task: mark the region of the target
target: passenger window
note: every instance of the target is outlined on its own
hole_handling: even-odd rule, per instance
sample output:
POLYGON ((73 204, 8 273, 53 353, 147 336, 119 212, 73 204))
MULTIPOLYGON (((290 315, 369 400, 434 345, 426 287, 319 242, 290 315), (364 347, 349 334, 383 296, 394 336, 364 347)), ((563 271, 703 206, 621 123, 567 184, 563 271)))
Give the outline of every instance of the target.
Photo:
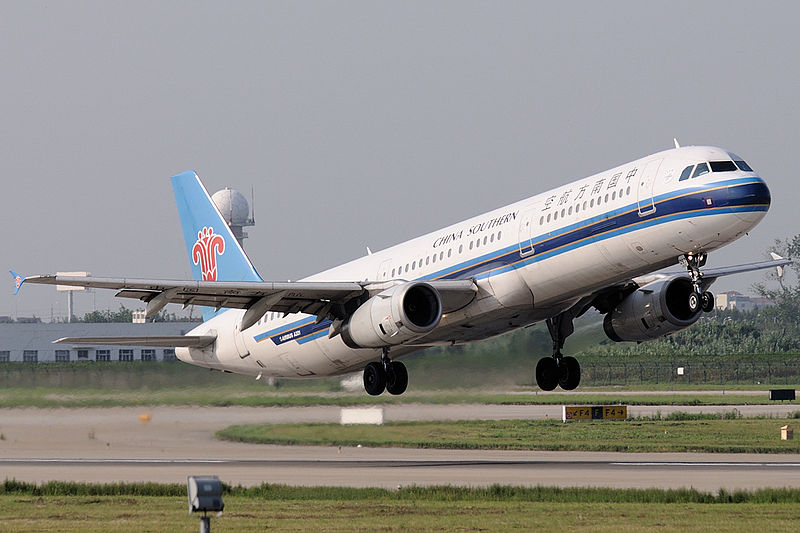
POLYGON ((680 176, 679 181, 683 181, 688 180, 690 176, 693 168, 694 168, 694 165, 688 165, 683 171, 680 176))
POLYGON ((705 163, 701 163, 696 166, 694 173, 693 172, 692 178, 695 178, 704 174, 708 173, 709 171, 708 165, 705 163))
POLYGON ((391 272, 391 276, 394 277, 395 275, 396 269, 393 268, 391 272))
POLYGON ((405 272, 407 273, 409 270, 409 264, 406 264, 405 267, 405 272))
POLYGON ((562 209, 560 214, 561 214, 562 219, 565 215, 565 209, 562 209))
POLYGON ((568 210, 568 215, 572 215, 572 209, 573 209, 571 205, 568 210))
POLYGON ((612 198, 610 199, 615 200, 616 196, 616 191, 612 192, 612 198))
POLYGON ((457 253, 461 254, 463 251, 463 245, 459 245, 459 252, 457 253))
POLYGON ((435 263, 437 259, 437 254, 433 254, 432 258, 432 262, 435 263))
POLYGON ((716 161, 710 162, 711 172, 727 172, 736 171, 737 168, 733 161, 716 161))
POLYGON ((413 261, 411 267, 412 270, 415 270, 416 266, 416 261, 413 261))
POLYGON ((502 234, 502 233, 500 230, 498 233, 498 241, 501 238, 502 234))
POLYGON ((609 200, 609 196, 610 195, 606 194, 604 200, 607 203, 609 200))
POLYGON ((629 185, 626 189, 626 195, 630 195, 630 188, 629 185))
POLYGON ((590 207, 594 207, 594 199, 591 199, 590 203, 590 207))
POLYGON ((489 241, 492 242, 494 242, 495 236, 494 234, 491 234, 489 241))
POLYGON ((551 214, 548 214, 547 217, 547 222, 550 222, 551 220, 551 214))
MULTIPOLYGON (((440 254, 439 259, 442 260, 444 256, 444 251, 441 251, 440 254)), ((451 249, 449 249, 448 252, 448 257, 450 257, 451 249)))
POLYGON ((583 209, 586 210, 587 208, 587 203, 585 200, 583 203, 583 209))
POLYGON ((542 225, 544 221, 544 217, 542 217, 544 216, 540 217, 540 221, 539 223, 540 227, 542 225))
POLYGON ((578 203, 579 204, 576 204, 575 209, 576 215, 579 212, 580 208, 580 203, 578 203))
POLYGON ((472 241, 470 241, 469 245, 469 249, 472 250, 473 248, 474 242, 472 241))
POLYGON ((483 240, 483 244, 486 245, 488 240, 488 237, 486 236, 484 236, 483 240))
POLYGON ((428 265, 430 264, 430 257, 429 255, 426 259, 425 264, 428 265))

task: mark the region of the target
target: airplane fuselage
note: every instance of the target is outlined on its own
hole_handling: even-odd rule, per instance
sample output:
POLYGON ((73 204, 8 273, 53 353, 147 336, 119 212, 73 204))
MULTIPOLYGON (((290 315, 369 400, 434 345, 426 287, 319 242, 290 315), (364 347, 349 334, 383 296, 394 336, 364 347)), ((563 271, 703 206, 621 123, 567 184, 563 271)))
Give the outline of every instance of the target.
MULTIPOLYGON (((443 315, 437 327, 422 339, 392 348, 392 357, 400 357, 432 345, 466 343, 491 337, 550 318, 596 290, 674 265, 679 257, 690 252, 710 252, 741 237, 761 220, 770 206, 769 189, 756 173, 731 164, 737 158, 723 149, 711 147, 684 147, 657 153, 557 188, 327 270, 301 281, 368 281, 388 287, 401 281, 455 279, 474 279, 479 291, 468 305, 443 315), (704 174, 699 165, 713 163, 704 174), (681 176, 689 166, 690 176, 681 176)), ((330 336, 331 322, 312 315, 267 313, 254 326, 238 331, 245 310, 228 309, 194 329, 190 335, 216 335, 216 342, 206 348, 177 348, 179 359, 197 365, 255 375, 282 377, 317 377, 343 374, 362 369, 366 363, 380 358, 381 349, 348 347, 340 335, 330 336)))

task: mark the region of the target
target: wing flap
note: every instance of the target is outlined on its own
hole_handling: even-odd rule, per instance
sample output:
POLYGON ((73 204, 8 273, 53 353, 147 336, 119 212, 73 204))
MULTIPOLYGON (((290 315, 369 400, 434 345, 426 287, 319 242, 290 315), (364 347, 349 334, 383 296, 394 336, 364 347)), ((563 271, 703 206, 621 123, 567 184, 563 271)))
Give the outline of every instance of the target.
POLYGON ((63 337, 52 342, 56 344, 95 345, 127 346, 168 347, 179 347, 202 348, 211 344, 216 340, 216 336, 141 336, 137 337, 63 337))
MULTIPOLYGON (((26 278, 25 283, 53 284, 110 289, 116 289, 118 297, 137 299, 146 303, 148 317, 168 303, 180 304, 185 307, 195 305, 217 308, 249 309, 258 304, 260 313, 275 312, 288 314, 301 313, 341 319, 341 310, 338 315, 332 314, 336 304, 345 304, 355 298, 376 294, 396 282, 347 282, 325 281, 275 282, 227 282, 156 280, 119 278, 76 277, 53 275, 43 275, 26 278)), ((443 312, 448 313, 463 308, 474 300, 477 293, 477 286, 473 280, 433 280, 427 282, 437 290, 442 297, 443 312)), ((254 316, 248 316, 248 324, 254 316)))

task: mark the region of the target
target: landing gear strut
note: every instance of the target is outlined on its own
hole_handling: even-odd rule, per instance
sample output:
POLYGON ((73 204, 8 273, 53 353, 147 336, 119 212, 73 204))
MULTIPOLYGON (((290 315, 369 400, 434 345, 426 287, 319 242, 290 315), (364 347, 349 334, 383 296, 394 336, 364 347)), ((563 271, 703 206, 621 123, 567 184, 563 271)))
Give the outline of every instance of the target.
POLYGON ((553 356, 540 359, 536 367, 536 378, 537 384, 542 390, 549 391, 553 390, 558 386, 565 390, 574 390, 580 384, 581 372, 580 365, 574 357, 562 355, 561 350, 567 337, 574 332, 572 315, 561 313, 546 321, 553 343, 553 356))
POLYGON ((375 396, 382 394, 385 390, 394 395, 402 394, 406 390, 408 383, 408 375, 406 367, 402 362, 396 361, 392 361, 389 356, 389 347, 384 347, 380 362, 372 362, 366 365, 363 375, 364 388, 368 394, 375 396))
POLYGON ((689 311, 694 314, 700 311, 709 312, 713 310, 714 306, 714 298, 712 293, 708 291, 704 291, 702 287, 702 279, 703 275, 699 268, 705 265, 707 257, 706 253, 687 253, 681 258, 681 262, 685 265, 690 274, 693 290, 688 299, 688 303, 689 311))

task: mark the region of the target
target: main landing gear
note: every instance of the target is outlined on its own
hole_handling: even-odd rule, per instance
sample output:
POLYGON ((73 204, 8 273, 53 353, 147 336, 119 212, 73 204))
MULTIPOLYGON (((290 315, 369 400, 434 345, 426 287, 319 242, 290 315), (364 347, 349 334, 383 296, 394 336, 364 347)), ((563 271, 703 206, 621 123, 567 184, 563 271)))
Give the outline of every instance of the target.
POLYGON ((681 263, 684 264, 689 272, 693 289, 688 298, 688 307, 690 312, 694 314, 700 311, 709 312, 714 309, 714 297, 712 293, 708 291, 704 291, 702 287, 702 274, 699 269, 705 265, 707 257, 706 253, 688 253, 681 258, 681 263))
POLYGON ((581 372, 580 365, 574 357, 562 355, 561 351, 566 337, 574 332, 572 316, 565 313, 561 313, 553 318, 545 320, 553 342, 553 356, 540 359, 536 367, 536 378, 537 384, 542 390, 551 391, 558 386, 565 390, 574 390, 580 384, 581 372))
POLYGON ((382 394, 385 390, 394 395, 402 394, 406 390, 408 383, 408 375, 406 367, 402 362, 396 361, 392 361, 389 357, 389 347, 384 347, 380 362, 372 362, 366 365, 363 375, 364 388, 368 394, 375 396, 382 394))

